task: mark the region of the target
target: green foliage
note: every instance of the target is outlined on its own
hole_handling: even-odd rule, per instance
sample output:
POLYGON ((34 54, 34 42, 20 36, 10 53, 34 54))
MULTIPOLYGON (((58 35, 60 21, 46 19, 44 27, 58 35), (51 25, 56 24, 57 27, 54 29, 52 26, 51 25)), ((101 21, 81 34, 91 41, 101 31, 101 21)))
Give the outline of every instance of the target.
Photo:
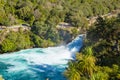
MULTIPOLYGON (((88 31, 88 34, 90 34, 88 37, 88 38, 91 42, 92 43, 93 43, 95 54, 95 55, 101 59, 103 63, 101 64, 106 65, 104 64, 108 65, 109 63, 109 65, 115 63, 116 61, 115 59, 117 58, 120 52, 119 50, 120 46, 120 40, 119 36, 120 32, 120 24, 119 20, 120 20, 119 18, 117 19, 114 18, 109 20, 103 20, 102 18, 98 18, 98 22, 95 24, 94 28, 88 31), (95 43, 97 44, 94 44, 95 43), (115 58, 112 58, 113 57, 115 58), (112 60, 109 60, 110 59, 112 60)), ((117 62, 116 64, 118 64, 117 62)))
POLYGON ((93 74, 90 80, 108 80, 108 76, 109 77, 107 73, 101 71, 97 71, 99 72, 93 74))
POLYGON ((31 40, 33 41, 34 45, 34 47, 42 47, 41 43, 42 45, 42 39, 38 36, 34 34, 32 35, 31 36, 31 40))
POLYGON ((70 80, 80 80, 81 76, 80 77, 80 72, 78 71, 75 63, 69 62, 68 65, 69 63, 69 68, 67 68, 67 69, 64 73, 65 76, 70 80))
POLYGON ((72 73, 74 76, 74 72, 73 70, 77 71, 78 74, 79 72, 80 79, 78 80, 119 80, 120 78, 120 45, 120 37, 119 39, 120 33, 120 19, 119 17, 117 18, 108 19, 104 20, 103 18, 99 17, 93 27, 88 31, 87 35, 87 39, 84 47, 80 55, 80 53, 76 55, 76 60, 71 62, 72 66, 71 67, 70 63, 68 69, 66 69, 65 74, 67 71, 67 73, 66 77, 70 78, 72 80, 73 77, 75 77, 71 75, 71 78, 69 75, 72 73))
POLYGON ((25 33, 21 32, 23 33, 19 32, 15 33, 17 32, 10 32, 2 42, 1 44, 0 42, 1 51, 0 52, 9 52, 22 49, 28 48, 32 46, 32 44, 30 40, 29 33, 25 33))
POLYGON ((1 25, 12 25, 16 24, 16 22, 16 21, 20 20, 29 24, 32 26, 33 22, 36 21, 42 22, 43 24, 47 24, 45 23, 52 25, 54 24, 54 26, 60 22, 64 22, 63 21, 71 23, 73 26, 78 27, 83 27, 87 22, 86 17, 88 18, 97 15, 102 15, 107 13, 115 9, 116 9, 120 8, 120 4, 118 0, 112 1, 114 0, 102 0, 98 1, 94 0, 75 0, 77 1, 71 0, 66 1, 62 0, 61 1, 55 0, 27 0, 23 1, 15 0, 11 1, 5 0, 7 1, 1 0, 0 3, 0 9, 1 14, 0 15, 1 19, 0 22, 1 25), (9 19, 7 21, 7 19, 9 15, 12 15, 14 18, 14 20, 9 19), (3 17, 5 18, 2 18, 3 17))
MULTIPOLYGON (((100 1, 94 0, 23 0, 25 1, 17 0, 11 0, 13 1, 5 0, 0 0, 0 25, 7 26, 9 26, 17 24, 27 24, 31 26, 31 34, 35 34, 35 36, 26 34, 27 35, 21 34, 23 33, 18 33, 15 35, 12 34, 6 37, 7 38, 3 41, 4 43, 1 48, 4 46, 6 41, 9 45, 16 42, 14 51, 15 50, 17 49, 17 50, 29 47, 34 45, 34 47, 45 47, 49 45, 54 45, 59 43, 62 37, 58 34, 60 32, 56 29, 56 25, 61 22, 67 22, 71 24, 75 27, 86 30, 88 29, 88 22, 87 18, 89 18, 98 15, 102 15, 108 13, 113 10, 118 9, 120 4, 118 0, 112 1, 114 0, 98 0, 100 1), (45 42, 47 44, 43 45, 45 44, 41 42, 45 42), (16 39, 16 35, 18 36, 16 39), (18 44, 19 42, 19 46, 18 44), (24 43, 25 42, 27 43, 24 43)), ((76 36, 78 32, 74 29, 72 32, 72 36, 76 36)), ((13 46, 9 47, 9 50, 4 50, 2 49, 3 52, 11 51, 12 48, 14 48, 14 44, 13 46)), ((117 24, 116 22, 116 26, 118 26, 117 24)), ((102 35, 101 33, 98 35, 102 35)), ((105 32, 104 29, 103 31, 105 32)), ((113 35, 115 35, 114 33, 113 35)), ((111 37, 110 35, 109 37, 111 37)), ((113 30, 114 32, 114 29, 113 30)), ((115 40, 115 37, 114 38, 115 40)))
POLYGON ((8 39, 7 39, 3 41, 1 45, 1 51, 5 52, 14 51, 16 46, 15 45, 15 44, 8 39))
POLYGON ((60 37, 55 27, 54 29, 52 26, 48 26, 47 24, 43 25, 39 22, 37 21, 38 22, 34 22, 34 26, 32 28, 32 32, 41 37, 41 38, 49 41, 50 40, 54 42, 55 43, 59 42, 60 38, 60 37))
POLYGON ((76 59, 75 63, 74 61, 69 63, 69 67, 68 68, 65 72, 66 78, 67 76, 69 80, 79 80, 86 79, 90 79, 95 71, 96 71, 96 67, 95 64, 96 60, 94 56, 93 57, 90 49, 92 48, 89 47, 85 49, 83 53, 80 53, 76 55, 76 59), (89 53, 86 53, 87 52, 89 53))
MULTIPOLYGON (((32 47, 44 47, 53 46, 59 42, 60 42, 61 38, 61 36, 57 33, 61 31, 56 30, 56 25, 61 22, 67 22, 80 29, 85 29, 85 30, 89 29, 88 26, 88 22, 87 18, 91 18, 95 16, 106 14, 116 9, 120 9, 120 1, 118 0, 23 0, 25 1, 19 0, 0 0, 0 25, 7 26, 25 23, 30 25, 31 27, 31 32, 27 31, 10 32, 10 33, 5 36, 5 40, 1 34, 1 40, 3 40, 0 44, 0 53, 13 51, 27 48, 32 47)), ((89 44, 86 43, 85 45, 89 45, 92 47, 86 47, 82 50, 81 54, 77 54, 76 57, 76 61, 70 61, 69 66, 65 72, 66 77, 70 80, 119 80, 120 78, 120 25, 120 18, 117 19, 105 20, 100 17, 97 20, 96 24, 92 27, 90 29, 88 32, 87 40, 89 44)), ((73 37, 74 35, 75 37, 78 33, 76 29, 72 29, 73 37)), ((67 30, 66 33, 68 33, 67 30)), ((65 37, 68 38, 68 36, 65 37)))
MULTIPOLYGON (((0 35, 4 38, 0 40, 4 40, 0 43, 0 53, 2 53, 14 51, 28 48, 35 47, 45 47, 57 45, 55 44, 58 42, 54 42, 50 39, 50 35, 48 39, 42 38, 41 37, 37 35, 32 33, 33 32, 27 31, 25 31, 20 29, 18 32, 10 31, 10 32, 8 35, 6 32, 6 37, 3 35, 4 36, 0 35)), ((52 36, 51 38, 53 38, 52 36)), ((57 39, 57 36, 56 37, 57 39)))

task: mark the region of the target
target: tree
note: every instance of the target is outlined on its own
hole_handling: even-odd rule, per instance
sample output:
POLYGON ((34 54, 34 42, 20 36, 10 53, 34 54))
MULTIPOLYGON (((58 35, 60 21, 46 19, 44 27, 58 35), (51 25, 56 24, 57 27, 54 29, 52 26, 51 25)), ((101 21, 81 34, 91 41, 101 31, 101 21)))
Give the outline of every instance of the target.
POLYGON ((81 76, 80 77, 80 73, 75 64, 76 63, 70 62, 69 61, 69 66, 65 72, 64 73, 65 76, 70 80, 80 80, 81 76))
POLYGON ((14 51, 16 48, 15 44, 8 39, 5 39, 2 43, 1 45, 0 43, 1 48, 1 52, 5 52, 14 51))
POLYGON ((79 62, 78 63, 78 67, 81 73, 82 71, 83 75, 87 77, 87 78, 91 78, 89 77, 92 76, 94 71, 95 71, 95 63, 96 61, 94 56, 91 55, 93 55, 92 48, 91 47, 87 47, 87 49, 86 47, 82 54, 76 56, 76 57, 79 62))
POLYGON ((76 80, 89 79, 91 78, 93 74, 96 70, 95 61, 96 63, 95 57, 93 55, 92 48, 90 47, 88 47, 84 49, 83 53, 80 53, 76 55, 76 61, 71 62, 70 61, 69 66, 65 72, 65 74, 68 78, 68 79, 72 80, 76 80))

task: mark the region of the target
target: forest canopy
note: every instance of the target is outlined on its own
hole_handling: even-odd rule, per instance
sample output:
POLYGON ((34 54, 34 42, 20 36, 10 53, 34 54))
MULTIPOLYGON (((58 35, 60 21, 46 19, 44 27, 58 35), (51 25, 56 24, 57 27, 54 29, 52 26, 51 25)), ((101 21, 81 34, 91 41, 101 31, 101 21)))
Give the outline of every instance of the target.
POLYGON ((27 23, 31 25, 32 26, 35 22, 39 22, 42 25, 48 24, 49 25, 53 27, 54 27, 60 22, 66 22, 70 23, 74 26, 79 27, 84 26, 85 22, 85 20, 84 20, 86 17, 89 18, 93 16, 106 14, 107 13, 111 12, 113 10, 120 8, 119 4, 120 6, 119 0, 23 0, 25 1, 17 0, 11 0, 13 1, 7 0, 0 0, 0 24, 3 25, 12 25, 22 23, 27 23))
POLYGON ((88 31, 86 40, 85 41, 84 46, 81 52, 76 54, 76 60, 74 61, 70 61, 68 65, 70 65, 69 66, 65 72, 65 76, 70 80, 119 80, 120 78, 120 17, 116 18, 108 19, 104 19, 100 17, 96 20, 98 21, 93 25, 89 31, 88 31))

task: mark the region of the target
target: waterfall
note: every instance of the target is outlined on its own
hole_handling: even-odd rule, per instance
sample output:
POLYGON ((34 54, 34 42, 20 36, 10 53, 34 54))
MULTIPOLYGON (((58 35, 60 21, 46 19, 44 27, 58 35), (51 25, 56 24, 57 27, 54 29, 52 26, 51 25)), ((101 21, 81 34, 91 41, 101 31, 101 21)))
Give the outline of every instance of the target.
POLYGON ((66 78, 62 74, 65 69, 67 66, 67 64, 70 59, 74 59, 73 56, 74 56, 76 52, 78 52, 83 45, 83 35, 80 35, 71 42, 68 45, 56 47, 41 48, 37 48, 22 50, 17 52, 2 54, 0 56, 0 73, 5 79, 6 80, 47 80, 45 79, 54 80, 66 80, 66 78))

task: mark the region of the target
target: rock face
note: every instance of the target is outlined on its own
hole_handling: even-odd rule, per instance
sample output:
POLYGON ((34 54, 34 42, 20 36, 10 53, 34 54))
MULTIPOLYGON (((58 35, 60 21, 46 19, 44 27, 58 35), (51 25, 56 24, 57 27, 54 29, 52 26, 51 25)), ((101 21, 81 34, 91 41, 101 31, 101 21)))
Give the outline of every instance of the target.
POLYGON ((0 26, 0 30, 6 29, 6 26, 0 26))
POLYGON ((19 29, 26 30, 30 30, 30 27, 26 25, 20 24, 22 25, 18 25, 8 26, 0 26, 0 30, 6 30, 4 29, 15 31, 19 31, 19 29))
POLYGON ((55 27, 62 29, 67 28, 71 28, 73 26, 69 23, 63 22, 61 22, 55 27))
POLYGON ((68 31, 60 29, 58 31, 60 36, 62 37, 62 42, 60 43, 65 43, 65 44, 70 42, 71 40, 72 42, 72 34, 68 31))

